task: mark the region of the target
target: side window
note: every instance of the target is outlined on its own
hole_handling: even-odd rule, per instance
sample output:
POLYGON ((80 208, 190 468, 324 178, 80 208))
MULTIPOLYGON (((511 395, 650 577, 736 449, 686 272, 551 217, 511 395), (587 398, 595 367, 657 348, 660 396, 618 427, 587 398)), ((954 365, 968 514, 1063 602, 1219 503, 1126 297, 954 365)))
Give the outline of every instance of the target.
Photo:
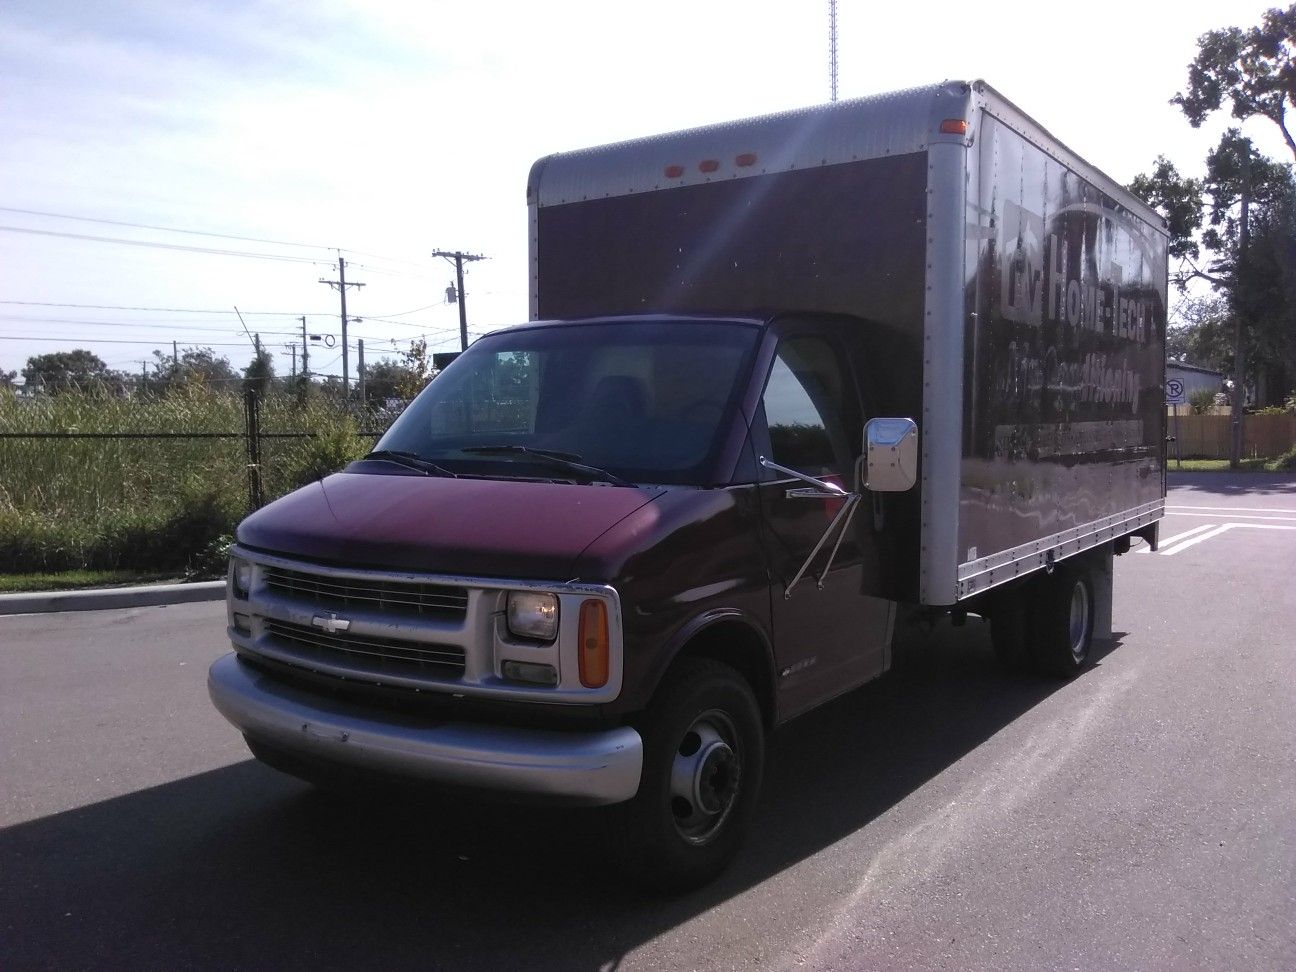
POLYGON ((851 453, 845 427, 846 385, 837 355, 825 341, 811 336, 787 339, 779 347, 766 387, 763 403, 770 441, 771 457, 777 463, 811 475, 842 474, 849 464, 851 453))

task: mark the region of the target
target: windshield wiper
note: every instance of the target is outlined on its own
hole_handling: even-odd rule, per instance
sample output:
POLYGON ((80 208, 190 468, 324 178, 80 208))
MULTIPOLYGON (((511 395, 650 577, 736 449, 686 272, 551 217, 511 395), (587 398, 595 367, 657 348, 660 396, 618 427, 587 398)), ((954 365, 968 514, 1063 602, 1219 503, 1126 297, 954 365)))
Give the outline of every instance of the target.
POLYGON ((416 453, 402 450, 384 450, 373 451, 365 455, 362 459, 386 460, 422 472, 426 475, 434 474, 451 478, 459 478, 456 474, 420 456, 416 453))
POLYGON ((500 445, 496 446, 462 447, 461 452, 484 455, 515 455, 535 458, 571 471, 577 472, 609 482, 615 485, 633 487, 635 484, 605 469, 585 464, 580 461, 581 457, 576 454, 534 448, 516 445, 500 445))

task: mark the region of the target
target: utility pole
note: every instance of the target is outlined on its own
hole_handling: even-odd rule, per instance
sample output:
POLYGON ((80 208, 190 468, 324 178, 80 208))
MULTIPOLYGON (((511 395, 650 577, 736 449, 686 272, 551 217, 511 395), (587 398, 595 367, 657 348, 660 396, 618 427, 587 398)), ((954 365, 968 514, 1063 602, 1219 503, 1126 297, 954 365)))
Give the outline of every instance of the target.
POLYGON ((1242 169, 1241 196, 1241 212, 1238 256, 1233 279, 1234 295, 1234 385, 1232 397, 1232 410, 1230 462, 1230 469, 1239 469, 1243 448, 1243 432, 1245 391, 1244 376, 1244 315, 1248 302, 1242 285, 1249 243, 1249 214, 1251 198, 1251 157, 1249 143, 1245 148, 1242 169))
POLYGON ((291 342, 287 345, 290 350, 292 356, 291 377, 295 378, 297 374, 297 346, 295 342, 291 342))
POLYGON ((363 339, 358 339, 358 367, 357 371, 358 379, 358 395, 361 405, 364 405, 366 392, 365 385, 365 372, 364 343, 363 339))
POLYGON ((309 380, 308 353, 308 344, 306 326, 306 318, 303 314, 300 318, 302 329, 302 374, 305 379, 309 380))
POLYGON ((346 303, 346 291, 348 287, 364 287, 364 283, 354 282, 348 283, 345 279, 345 262, 339 252, 338 263, 338 280, 319 279, 319 283, 324 283, 339 291, 341 306, 341 340, 343 347, 342 358, 343 372, 342 376, 344 398, 348 390, 349 372, 347 332, 348 322, 346 303))
POLYGON ((448 251, 436 250, 431 255, 435 257, 442 257, 453 263, 456 269, 456 295, 459 306, 461 350, 466 350, 468 345, 466 307, 466 296, 464 292, 463 267, 464 262, 472 262, 487 259, 482 255, 465 253, 460 251, 448 251))
POLYGON ((179 369, 178 348, 178 342, 173 339, 173 367, 178 374, 179 369))

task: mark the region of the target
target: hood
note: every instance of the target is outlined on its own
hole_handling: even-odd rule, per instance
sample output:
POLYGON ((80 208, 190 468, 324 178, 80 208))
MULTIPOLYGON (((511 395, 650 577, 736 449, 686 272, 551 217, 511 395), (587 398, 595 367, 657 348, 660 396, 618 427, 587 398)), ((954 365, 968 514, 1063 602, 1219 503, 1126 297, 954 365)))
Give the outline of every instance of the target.
POLYGON ((457 479, 410 475, 343 472, 297 490, 254 513, 241 523, 236 534, 241 544, 275 554, 347 565, 474 576, 564 580, 575 577, 575 562, 583 550, 613 526, 660 495, 662 489, 594 486, 509 480, 457 479))

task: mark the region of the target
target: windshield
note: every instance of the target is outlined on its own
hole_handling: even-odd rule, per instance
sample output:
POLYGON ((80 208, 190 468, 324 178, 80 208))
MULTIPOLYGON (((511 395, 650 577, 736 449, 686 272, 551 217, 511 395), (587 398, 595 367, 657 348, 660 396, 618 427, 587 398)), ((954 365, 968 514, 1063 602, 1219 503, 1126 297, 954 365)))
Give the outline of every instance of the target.
POLYGON ((425 388, 382 438, 375 449, 412 453, 456 472, 595 480, 708 485, 722 431, 760 330, 752 325, 711 321, 576 324, 505 332, 482 338, 425 388), (595 470, 581 474, 572 462, 595 470))

